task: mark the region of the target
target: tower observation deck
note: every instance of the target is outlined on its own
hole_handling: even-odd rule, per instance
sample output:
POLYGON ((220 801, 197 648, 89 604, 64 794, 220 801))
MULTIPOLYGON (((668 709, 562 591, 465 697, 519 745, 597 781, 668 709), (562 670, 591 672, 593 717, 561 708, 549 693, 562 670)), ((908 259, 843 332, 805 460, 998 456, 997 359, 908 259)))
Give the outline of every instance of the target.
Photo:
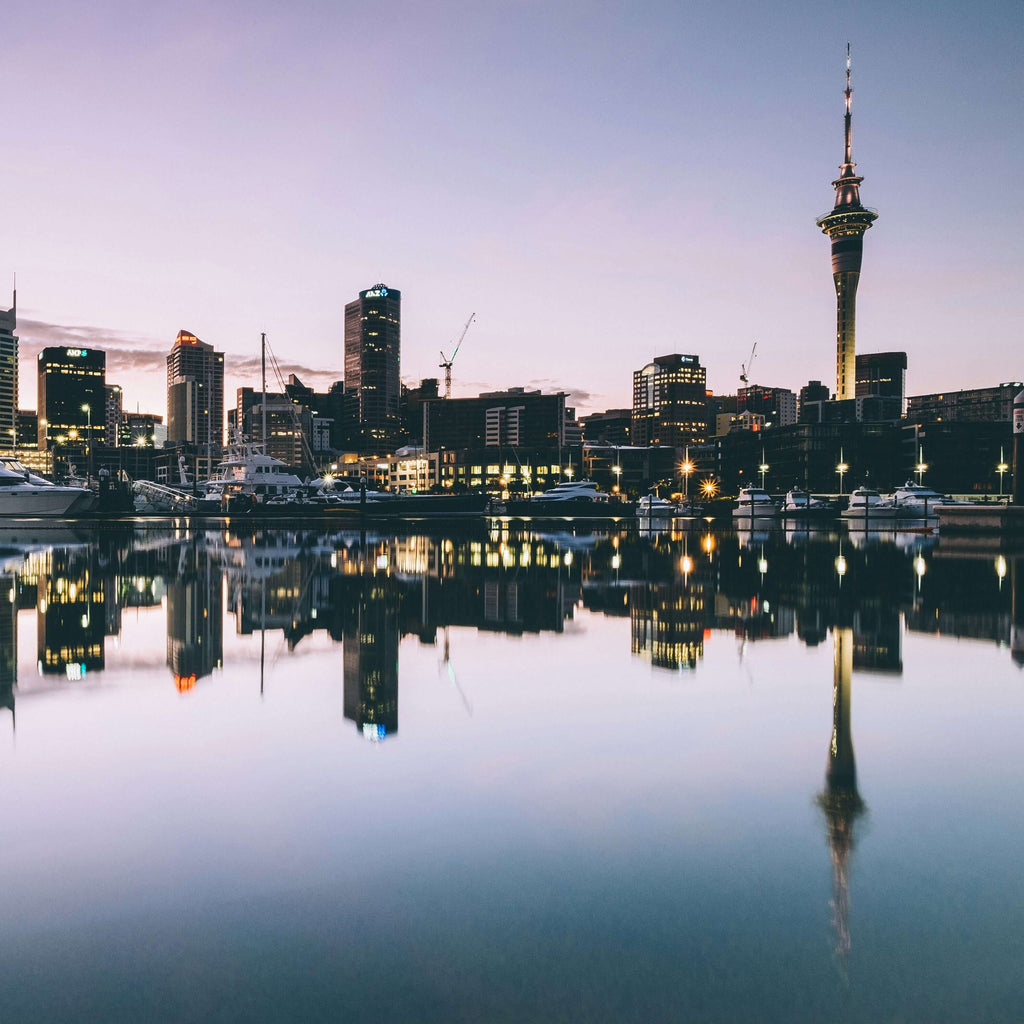
POLYGON ((856 372, 855 357, 856 296, 861 266, 864 234, 878 217, 877 212, 861 204, 859 190, 863 178, 854 173, 856 164, 852 161, 851 72, 850 48, 847 44, 845 103, 845 146, 844 163, 840 165, 840 176, 831 183, 836 191, 835 206, 830 212, 817 219, 816 223, 831 240, 832 268, 837 298, 837 352, 835 397, 841 400, 855 397, 856 372))

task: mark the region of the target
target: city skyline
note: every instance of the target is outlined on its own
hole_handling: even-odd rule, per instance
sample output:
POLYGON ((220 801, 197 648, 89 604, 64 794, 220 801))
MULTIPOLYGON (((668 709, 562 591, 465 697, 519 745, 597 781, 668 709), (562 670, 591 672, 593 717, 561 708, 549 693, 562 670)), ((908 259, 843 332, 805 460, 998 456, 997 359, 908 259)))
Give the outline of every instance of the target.
POLYGON ((725 4, 697 12, 660 5, 619 4, 584 13, 568 5, 469 6, 431 13, 389 3, 369 15, 353 7, 285 13, 257 4, 243 26, 224 5, 140 14, 114 2, 88 10, 47 2, 8 14, 4 59, 13 83, 8 124, 16 155, 0 171, 7 202, 0 282, 18 277, 22 408, 31 408, 36 353, 60 343, 105 349, 108 380, 124 387, 125 409, 165 412, 157 370, 180 328, 192 330, 225 354, 227 392, 259 375, 259 333, 265 330, 283 368, 317 388, 343 377, 343 309, 353 294, 383 279, 404 291, 402 380, 441 376, 439 349, 449 350, 471 310, 478 316, 452 370, 456 397, 518 385, 568 391, 580 414, 628 405, 632 373, 656 352, 696 352, 716 394, 733 392, 754 340, 759 344, 750 382, 799 390, 809 379, 832 380, 835 348, 835 295, 816 219, 829 209, 842 150, 844 49, 852 41, 858 161, 870 177, 870 203, 885 213, 858 296, 858 352, 907 351, 907 393, 923 394, 1020 378, 1010 304, 1024 263, 1011 194, 1023 143, 1011 132, 1022 15, 1018 4, 938 5, 922 15, 866 4, 853 26, 841 4, 779 12, 725 4))

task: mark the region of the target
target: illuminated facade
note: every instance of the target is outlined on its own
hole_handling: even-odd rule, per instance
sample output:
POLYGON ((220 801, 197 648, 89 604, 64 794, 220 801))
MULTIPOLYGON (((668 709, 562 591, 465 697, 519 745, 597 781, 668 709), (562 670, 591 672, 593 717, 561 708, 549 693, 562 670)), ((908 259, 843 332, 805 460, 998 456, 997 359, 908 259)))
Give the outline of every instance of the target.
POLYGON ((359 292, 359 298, 345 305, 344 336, 345 360, 345 388, 355 390, 358 406, 358 439, 360 451, 367 454, 386 454, 395 447, 400 427, 400 350, 401 292, 378 283, 372 288, 359 292))
POLYGON ((105 380, 105 353, 97 349, 50 347, 42 350, 38 357, 38 439, 40 448, 51 448, 56 443, 64 445, 76 441, 80 446, 102 444, 105 438, 107 398, 105 380))
POLYGON ((855 347, 856 297, 862 261, 863 235, 877 218, 877 212, 860 204, 859 186, 863 179, 854 172, 855 164, 852 160, 852 137, 850 59, 848 46, 847 55, 845 101, 845 153, 840 175, 832 184, 836 191, 834 209, 815 222, 831 240, 832 271, 837 298, 837 350, 835 399, 840 400, 854 398, 856 381, 855 347))
POLYGON ((674 354, 658 357, 633 375, 632 443, 639 446, 660 445, 680 447, 705 442, 707 435, 707 408, 706 369, 700 364, 698 356, 674 354))
POLYGON ((18 338, 14 333, 16 326, 16 292, 12 308, 8 310, 0 310, 0 451, 10 451, 16 447, 17 437, 18 391, 18 338))
POLYGON ((182 330, 178 334, 167 360, 168 430, 168 442, 180 442, 210 449, 219 449, 223 444, 224 422, 224 355, 189 332, 182 330))

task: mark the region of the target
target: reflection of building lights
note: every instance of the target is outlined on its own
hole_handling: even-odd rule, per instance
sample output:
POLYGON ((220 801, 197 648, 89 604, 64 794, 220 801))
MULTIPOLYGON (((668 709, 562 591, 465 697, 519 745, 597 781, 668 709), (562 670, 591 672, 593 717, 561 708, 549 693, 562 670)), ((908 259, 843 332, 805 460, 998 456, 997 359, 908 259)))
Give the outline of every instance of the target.
POLYGON ((197 680, 197 675, 193 673, 189 675, 175 675, 174 680, 176 688, 179 693, 185 693, 189 692, 195 688, 197 680))
POLYGON ((768 564, 767 559, 763 557, 758 559, 758 567, 759 573, 764 574, 767 572, 768 564))
POLYGON ((924 558, 919 554, 915 559, 913 564, 915 572, 920 579, 926 572, 926 564, 924 558))
POLYGON ((712 534, 708 533, 702 540, 702 547, 705 552, 710 555, 715 550, 715 540, 712 534))
POLYGON ((1007 563, 1005 558, 1003 555, 999 555, 995 562, 995 570, 1000 582, 1004 579, 1007 573, 1007 563))
POLYGON ((684 575, 689 574, 693 569, 694 564, 692 558, 687 555, 682 557, 680 565, 684 575))
POLYGON ((386 738, 386 727, 382 724, 364 723, 362 727, 362 731, 364 738, 374 743, 381 742, 386 738))
POLYGON ((835 565, 836 573, 840 576, 845 576, 847 569, 847 563, 845 557, 839 554, 835 561, 835 565))
POLYGON ((613 569, 618 570, 620 567, 620 556, 616 553, 612 558, 611 564, 613 569))
POLYGON ((377 569, 382 570, 387 570, 389 563, 388 555, 384 553, 377 556, 375 564, 377 569))
POLYGON ((573 560, 572 556, 572 552, 565 552, 564 558, 563 560, 566 567, 571 566, 573 560))

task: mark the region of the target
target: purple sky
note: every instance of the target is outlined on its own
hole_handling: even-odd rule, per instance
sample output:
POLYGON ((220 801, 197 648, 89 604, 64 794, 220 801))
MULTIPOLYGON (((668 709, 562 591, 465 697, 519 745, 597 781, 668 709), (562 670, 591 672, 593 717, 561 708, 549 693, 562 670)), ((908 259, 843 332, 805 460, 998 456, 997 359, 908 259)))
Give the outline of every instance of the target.
POLYGON ((1024 211, 1016 181, 1024 162, 1019 110, 1024 8, 1018 0, 950 4, 505 2, 228 4, 53 3, 9 0, 0 19, 3 58, 0 283, 18 276, 23 408, 35 404, 34 356, 41 344, 72 342, 108 348, 108 381, 124 386, 126 408, 165 412, 163 358, 182 327, 226 352, 232 395, 266 331, 279 360, 315 386, 342 377, 343 304, 379 280, 403 291, 402 379, 438 376, 438 349, 449 350, 471 311, 478 315, 453 369, 455 395, 520 384, 573 392, 580 412, 630 405, 632 372, 660 353, 697 353, 716 393, 732 392, 755 339, 759 345, 752 381, 797 389, 811 377, 834 382, 834 298, 827 241, 813 221, 833 205, 832 180, 842 157, 843 59, 849 38, 854 60, 854 147, 865 203, 881 213, 866 239, 858 311, 858 351, 907 350, 910 394, 1024 378, 1015 308, 1024 275, 1024 211))

